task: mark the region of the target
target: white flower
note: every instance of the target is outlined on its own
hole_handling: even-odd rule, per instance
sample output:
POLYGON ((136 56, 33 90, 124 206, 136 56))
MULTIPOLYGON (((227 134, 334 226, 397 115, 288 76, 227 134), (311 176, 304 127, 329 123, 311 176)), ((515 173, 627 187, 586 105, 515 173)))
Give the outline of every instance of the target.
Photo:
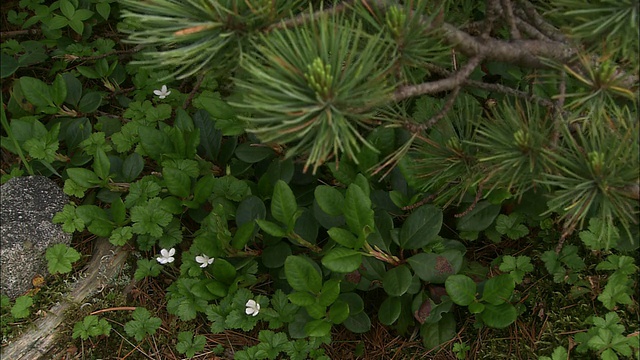
POLYGON ((161 89, 159 90, 154 90, 154 94, 158 96, 160 98, 158 99, 163 99, 172 93, 170 92, 172 91, 168 91, 168 89, 166 85, 162 85, 161 89))
POLYGON ((159 263, 161 264, 165 264, 173 262, 175 260, 173 256, 174 254, 175 256, 175 250, 176 249, 172 248, 168 250, 166 249, 162 249, 161 252, 161 256, 156 258, 159 263))
POLYGON ((251 299, 247 301, 245 311, 247 315, 257 316, 259 314, 260 308, 260 304, 258 304, 255 300, 251 299))
POLYGON ((201 264, 200 266, 201 268, 205 268, 206 267, 214 262, 214 258, 210 258, 206 255, 204 254, 201 256, 196 256, 195 258, 196 262, 200 263, 201 264))

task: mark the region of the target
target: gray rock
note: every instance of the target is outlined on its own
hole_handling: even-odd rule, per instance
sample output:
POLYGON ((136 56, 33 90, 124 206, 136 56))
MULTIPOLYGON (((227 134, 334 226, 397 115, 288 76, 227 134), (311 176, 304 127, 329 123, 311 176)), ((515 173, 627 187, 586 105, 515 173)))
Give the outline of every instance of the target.
POLYGON ((23 294, 32 287, 31 281, 38 274, 45 276, 48 272, 45 256, 46 249, 55 244, 62 243, 69 244, 71 240, 71 234, 63 232, 61 226, 52 223, 53 216, 62 209, 70 200, 53 181, 44 176, 14 177, 0 187, 0 291, 13 299, 23 294))

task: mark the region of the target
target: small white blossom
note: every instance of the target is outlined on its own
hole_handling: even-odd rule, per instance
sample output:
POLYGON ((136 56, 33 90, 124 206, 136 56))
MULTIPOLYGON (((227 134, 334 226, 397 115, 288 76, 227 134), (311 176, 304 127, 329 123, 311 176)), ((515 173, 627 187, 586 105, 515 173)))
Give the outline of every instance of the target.
POLYGON ((175 250, 176 249, 172 248, 168 250, 166 249, 162 249, 160 253, 161 253, 161 256, 157 257, 157 261, 161 264, 165 264, 173 262, 175 260, 173 256, 174 254, 175 256, 175 250))
POLYGON ((163 99, 172 93, 170 92, 172 91, 168 91, 168 89, 166 85, 162 85, 161 89, 159 90, 154 90, 154 94, 158 96, 160 98, 158 99, 163 99))
POLYGON ((196 256, 195 258, 196 262, 200 263, 201 264, 200 267, 203 268, 207 267, 207 266, 212 264, 214 262, 214 258, 210 258, 206 255, 204 254, 201 256, 196 256))
POLYGON ((260 304, 258 304, 255 300, 251 299, 247 301, 245 311, 247 315, 257 316, 259 314, 260 308, 260 304))

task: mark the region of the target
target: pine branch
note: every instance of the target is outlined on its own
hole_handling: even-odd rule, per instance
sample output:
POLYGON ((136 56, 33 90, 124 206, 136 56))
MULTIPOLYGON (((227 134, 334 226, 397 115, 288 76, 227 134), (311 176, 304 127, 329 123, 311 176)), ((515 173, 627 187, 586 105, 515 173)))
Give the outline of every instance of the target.
POLYGON ((470 59, 468 63, 463 66, 459 71, 452 76, 447 78, 431 82, 424 83, 416 85, 405 86, 398 88, 392 97, 392 100, 396 102, 412 97, 427 94, 431 94, 451 90, 461 85, 465 82, 476 67, 482 62, 483 57, 480 53, 478 55, 470 59))

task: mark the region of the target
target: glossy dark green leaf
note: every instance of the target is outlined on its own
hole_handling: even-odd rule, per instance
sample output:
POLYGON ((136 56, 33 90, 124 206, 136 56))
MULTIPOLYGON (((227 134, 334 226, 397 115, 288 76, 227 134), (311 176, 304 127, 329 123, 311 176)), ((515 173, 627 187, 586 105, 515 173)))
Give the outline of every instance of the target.
POLYGON ((311 263, 305 258, 301 256, 290 256, 286 259, 284 268, 286 277, 288 282, 293 289, 299 291, 308 291, 315 294, 319 293, 322 287, 322 280, 321 275, 311 263))
POLYGON ((257 219, 255 220, 259 227, 266 233, 272 236, 280 238, 285 237, 287 233, 286 232, 281 226, 272 222, 265 220, 261 219, 257 219))
POLYGON ((264 248, 262 254, 260 258, 264 266, 268 268, 279 268, 283 266, 287 258, 292 254, 291 248, 285 241, 281 241, 273 245, 268 246, 264 248))
POLYGON ((0 55, 0 78, 5 78, 11 76, 20 66, 17 60, 12 56, 5 54, 3 51, 0 55))
POLYGON ((424 345, 428 349, 432 349, 437 347, 453 338, 456 334, 456 325, 455 318, 452 313, 446 313, 438 323, 430 323, 426 322, 420 326, 420 332, 424 345))
POLYGON ((333 216, 338 216, 343 213, 344 201, 344 197, 340 191, 333 187, 325 185, 320 185, 315 188, 314 192, 315 198, 318 204, 322 210, 327 214, 333 216))
POLYGON ((266 216, 266 208, 263 202, 259 197, 255 196, 249 196, 240 202, 237 208, 236 215, 236 222, 238 225, 242 225, 248 222, 252 222, 257 219, 264 219, 266 216))
POLYGON ((30 103, 34 105, 38 108, 43 108, 53 104, 51 97, 51 92, 49 86, 42 81, 38 79, 30 77, 20 77, 20 83, 23 95, 30 103))
POLYGON ((464 216, 460 218, 457 224, 457 228, 459 231, 472 232, 478 232, 487 229, 493 222, 500 212, 500 206, 491 204, 489 201, 480 201, 474 208, 474 209, 464 216))
POLYGON ((274 218, 287 226, 292 228, 296 218, 296 214, 298 209, 295 197, 292 191, 284 181, 280 180, 275 183, 273 196, 271 202, 271 212, 274 218))
POLYGON ((371 200, 366 196, 364 191, 357 184, 353 184, 348 187, 345 198, 344 215, 347 224, 352 231, 359 236, 366 237, 369 233, 374 231, 374 212, 371 208, 371 200))
POLYGON ((334 324, 339 324, 343 322, 348 318, 349 314, 349 307, 347 303, 339 300, 332 304, 329 310, 328 315, 329 320, 334 324))
POLYGON ((212 272, 215 278, 216 279, 228 285, 233 283, 236 279, 237 272, 235 268, 232 264, 225 260, 221 258, 216 258, 212 265, 212 272))
POLYGON ((67 90, 66 83, 64 79, 61 74, 57 74, 55 78, 50 89, 51 95, 53 101, 56 106, 60 107, 67 97, 67 90))
POLYGON ((427 245, 436 240, 442 224, 443 215, 441 210, 432 205, 423 205, 411 214, 405 221, 399 233, 399 244, 402 248, 409 249, 419 249, 427 245))
POLYGON ((248 163, 256 163, 265 159, 271 156, 275 155, 275 153, 270 147, 260 144, 243 143, 236 147, 235 151, 235 155, 241 160, 248 163))
POLYGON ((378 316, 381 323, 385 325, 391 325, 397 320, 400 315, 402 308, 402 304, 399 297, 389 296, 382 303, 378 311, 378 316))
POLYGON ((98 176, 94 172, 87 169, 81 168, 71 168, 66 170, 70 180, 72 180, 77 184, 83 187, 88 188, 95 186, 101 182, 98 176))
POLYGON ((336 247, 328 252, 322 259, 322 264, 331 271, 342 273, 348 273, 358 269, 362 262, 362 256, 360 252, 342 247, 336 247))
POLYGON ((102 148, 97 148, 95 156, 94 155, 93 169, 96 174, 99 178, 105 180, 109 178, 110 172, 110 168, 111 164, 108 157, 102 148))
POLYGON ((191 179, 184 171, 171 167, 165 167, 162 172, 163 178, 168 189, 170 193, 179 197, 184 198, 188 197, 190 193, 191 185, 191 179))
POLYGON ((81 112, 86 114, 95 112, 101 104, 102 100, 102 94, 99 92, 88 92, 82 97, 78 104, 78 110, 81 112))
POLYGON ((450 275, 446 280, 445 285, 447 293, 450 297, 453 302, 459 305, 463 306, 467 306, 473 302, 474 302, 476 295, 476 285, 474 281, 469 277, 465 275, 450 275))
POLYGON ((162 155, 172 153, 173 149, 172 142, 169 136, 165 133, 152 127, 140 126, 138 130, 140 140, 140 144, 147 155, 157 161, 162 160, 162 155))
POLYGON ((512 295, 515 288, 515 283, 510 274, 502 274, 489 279, 486 283, 485 283, 482 296, 482 300, 493 305, 499 305, 509 300, 512 295))
POLYGON ((383 287, 386 292, 391 296, 399 297, 406 293, 410 285, 411 285, 412 277, 411 271, 410 271, 408 266, 404 265, 400 265, 387 271, 383 279, 383 287))
POLYGON ((336 242, 348 248, 355 249, 360 248, 362 244, 360 242, 356 236, 348 230, 336 227, 333 227, 327 231, 330 237, 336 242))
POLYGON ((431 283, 442 284, 451 275, 456 274, 461 270, 463 259, 462 253, 456 250, 447 250, 439 254, 431 253, 420 253, 410 257, 407 261, 417 275, 424 281, 431 283))
POLYGON ((313 320, 306 324, 304 328, 306 334, 311 337, 321 337, 326 336, 330 334, 332 324, 326 320, 322 319, 316 319, 318 320, 313 320))
POLYGON ((488 326, 494 328, 505 328, 514 323, 517 318, 517 312, 516 308, 512 305, 508 303, 503 303, 499 305, 486 304, 484 309, 479 315, 483 322, 488 326))
POLYGON ((132 153, 125 159, 122 165, 122 175, 125 181, 130 182, 134 181, 139 175, 142 171, 144 167, 144 160, 140 155, 136 153, 132 153))
POLYGON ((346 328, 352 332, 357 333, 365 333, 371 329, 371 321, 367 313, 363 311, 356 314, 355 315, 351 314, 343 323, 346 328))

